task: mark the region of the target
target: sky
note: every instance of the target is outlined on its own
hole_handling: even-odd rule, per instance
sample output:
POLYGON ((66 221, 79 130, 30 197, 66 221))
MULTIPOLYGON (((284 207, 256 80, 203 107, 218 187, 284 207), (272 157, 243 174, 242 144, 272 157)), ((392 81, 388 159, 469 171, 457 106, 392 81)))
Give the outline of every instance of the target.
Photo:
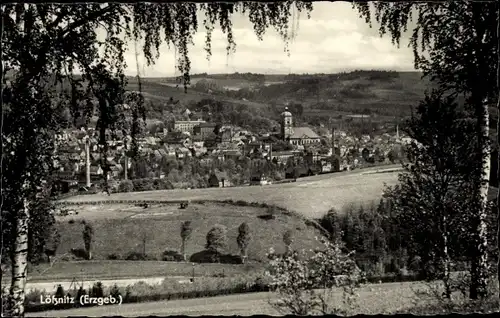
MULTIPOLYGON (((358 15, 349 2, 315 2, 310 20, 304 12, 298 17, 295 39, 289 44, 290 56, 284 51, 284 42, 273 29, 266 30, 263 41, 259 41, 250 22, 240 14, 234 14, 233 29, 236 51, 228 57, 226 53, 227 39, 217 26, 212 34, 212 55, 209 62, 204 48, 205 32, 202 24, 194 38, 194 45, 190 48, 191 74, 200 73, 243 73, 248 72, 265 74, 316 73, 332 73, 362 69, 374 69, 404 71, 413 71, 413 54, 406 39, 402 39, 400 48, 392 44, 389 34, 381 38, 378 33, 378 24, 373 20, 373 29, 358 15)), ((170 49, 164 43, 160 48, 160 56, 155 65, 147 66, 142 55, 139 55, 139 70, 142 77, 166 77, 179 75, 175 62, 176 56, 174 48, 170 49)), ((132 76, 137 75, 136 57, 133 42, 125 56, 128 67, 125 74, 132 76)))

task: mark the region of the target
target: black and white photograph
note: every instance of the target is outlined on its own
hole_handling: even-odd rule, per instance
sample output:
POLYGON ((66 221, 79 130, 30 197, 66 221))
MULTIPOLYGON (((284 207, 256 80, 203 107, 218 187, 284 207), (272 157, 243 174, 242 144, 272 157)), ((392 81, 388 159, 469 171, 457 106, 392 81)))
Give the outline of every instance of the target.
POLYGON ((133 2, 8 2, 0 4, 1 77, 0 242, 1 317, 222 316, 394 315, 491 314, 500 312, 500 151, 500 0, 368 1, 195 1, 133 2))

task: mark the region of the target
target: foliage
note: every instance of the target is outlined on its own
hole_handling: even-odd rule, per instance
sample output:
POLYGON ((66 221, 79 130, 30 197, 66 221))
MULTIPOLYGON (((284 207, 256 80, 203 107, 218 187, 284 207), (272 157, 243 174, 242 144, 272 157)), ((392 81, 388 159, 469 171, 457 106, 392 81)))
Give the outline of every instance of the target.
POLYGON ((353 308, 356 295, 354 290, 362 280, 362 276, 355 263, 348 254, 343 253, 340 245, 321 239, 322 248, 314 251, 312 256, 294 251, 288 254, 280 256, 274 254, 274 250, 269 252, 270 268, 266 275, 271 278, 270 286, 278 295, 279 301, 270 303, 284 314, 306 315, 315 314, 348 314, 353 308), (329 297, 338 288, 342 289, 344 297, 344 306, 334 305, 329 297))
POLYGON ((212 251, 218 251, 226 248, 227 246, 227 229, 225 226, 221 225, 215 225, 207 234, 206 239, 206 243, 205 248, 212 251))
POLYGON ((290 251, 292 243, 293 243, 293 232, 290 230, 288 230, 284 232, 282 238, 284 243, 287 250, 288 251, 290 251))
MULTIPOLYGON (((192 232, 192 226, 191 221, 183 221, 181 225, 181 231, 180 233, 182 241, 182 253, 184 256, 184 260, 186 259, 185 252, 185 244, 186 242, 189 238, 192 232)), ((181 204, 181 209, 182 207, 182 202, 181 204)))
MULTIPOLYGON (((393 43, 399 45, 402 33, 407 30, 408 23, 415 15, 419 18, 413 28, 410 44, 413 49, 416 68, 423 70, 424 75, 436 82, 440 90, 465 97, 465 105, 473 112, 475 121, 475 134, 477 138, 475 152, 475 161, 482 164, 482 169, 478 170, 471 193, 476 198, 475 213, 468 219, 474 229, 471 238, 473 240, 471 252, 475 253, 471 266, 473 277, 471 287, 471 298, 475 299, 486 295, 487 275, 487 245, 486 222, 487 200, 490 147, 489 145, 488 104, 498 96, 497 70, 490 66, 498 63, 498 35, 497 28, 498 16, 497 3, 492 1, 483 3, 470 2, 441 1, 432 3, 384 3, 380 2, 375 5, 375 16, 380 25, 379 31, 381 35, 390 32, 393 43)), ((366 3, 357 3, 352 5, 357 8, 361 16, 365 18, 367 23, 371 22, 370 6, 366 3)))
POLYGON ((445 279, 447 284, 449 269, 442 266, 449 266, 450 259, 469 255, 466 243, 470 241, 470 233, 475 232, 470 227, 472 204, 470 195, 473 181, 479 168, 472 155, 475 141, 474 128, 464 115, 458 111, 452 97, 443 98, 440 94, 434 93, 423 101, 417 111, 417 117, 412 119, 408 125, 408 134, 416 141, 408 147, 407 154, 409 163, 405 165, 405 171, 399 175, 400 184, 388 190, 387 195, 392 201, 394 210, 398 215, 401 231, 411 244, 408 248, 412 255, 419 255, 426 268, 435 271, 425 273, 425 277, 445 279))
POLYGON ((175 250, 165 250, 162 254, 162 260, 165 261, 185 261, 186 259, 183 254, 175 250))
POLYGON ((91 251, 94 232, 92 225, 86 222, 84 225, 83 234, 83 238, 84 242, 85 250, 87 254, 87 258, 90 259, 91 259, 91 251))
POLYGON ((237 243, 240 250, 241 256, 246 259, 248 247, 251 239, 251 237, 250 228, 246 222, 243 222, 238 228, 238 232, 237 243))
POLYGON ((89 294, 91 298, 92 297, 100 298, 104 297, 104 287, 102 283, 102 282, 99 281, 94 284, 90 290, 89 294))
POLYGON ((130 192, 134 191, 134 186, 132 181, 130 180, 124 180, 122 181, 121 181, 118 187, 118 192, 130 192))
POLYGON ((342 236, 342 231, 341 227, 340 220, 338 213, 335 209, 330 209, 324 217, 323 217, 319 220, 319 224, 328 232, 330 236, 330 240, 333 242, 338 241, 342 236))
POLYGON ((44 252, 46 255, 49 261, 51 256, 55 256, 56 254, 57 249, 60 243, 61 238, 60 234, 57 229, 58 228, 54 228, 49 235, 45 243, 44 248, 44 252))

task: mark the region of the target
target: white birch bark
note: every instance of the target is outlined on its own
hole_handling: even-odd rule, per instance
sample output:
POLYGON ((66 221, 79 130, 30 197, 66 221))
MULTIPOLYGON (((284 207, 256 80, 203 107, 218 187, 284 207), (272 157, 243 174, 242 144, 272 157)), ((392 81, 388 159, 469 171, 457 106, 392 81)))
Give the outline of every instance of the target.
POLYGON ((27 275, 28 249, 28 231, 29 207, 27 199, 24 199, 23 206, 23 210, 19 212, 16 222, 16 235, 12 259, 12 277, 10 293, 11 299, 11 304, 10 308, 12 317, 20 317, 24 316, 25 290, 27 275))
MULTIPOLYGON (((498 95, 497 100, 497 110, 500 114, 500 0, 498 0, 497 9, 497 73, 497 91, 498 95)), ((498 296, 500 299, 500 186, 497 185, 498 190, 497 191, 497 253, 498 257, 497 264, 497 280, 499 288, 499 292, 498 296)), ((497 152, 497 182, 500 180, 500 122, 500 116, 498 116, 497 121, 497 136, 496 140, 497 152)))
POLYGON ((489 179, 491 167, 491 148, 489 142, 489 113, 487 101, 483 101, 481 114, 482 118, 477 118, 480 122, 481 158, 481 183, 479 191, 479 200, 480 207, 475 217, 477 226, 475 235, 474 245, 474 253, 471 266, 471 276, 472 277, 470 298, 475 299, 485 297, 488 275, 487 250, 487 225, 486 221, 487 217, 489 179))

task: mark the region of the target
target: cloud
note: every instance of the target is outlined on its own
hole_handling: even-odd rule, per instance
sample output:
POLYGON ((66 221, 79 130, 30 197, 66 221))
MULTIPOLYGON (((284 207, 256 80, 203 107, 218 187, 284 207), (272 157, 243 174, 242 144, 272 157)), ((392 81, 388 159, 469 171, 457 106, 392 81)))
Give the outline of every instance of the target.
MULTIPOLYGON (((290 57, 284 50, 285 44, 277 32, 271 29, 267 30, 262 42, 258 40, 253 30, 253 26, 245 18, 238 14, 234 16, 233 27, 234 38, 237 45, 235 54, 226 55, 227 37, 216 27, 212 35, 212 55, 209 62, 204 47, 206 34, 202 25, 194 37, 194 46, 190 47, 191 73, 218 73, 241 72, 276 73, 326 73, 357 69, 374 69, 413 70, 413 58, 412 51, 406 47, 407 40, 403 40, 399 49, 391 43, 390 35, 379 38, 377 26, 370 28, 348 2, 320 2, 315 4, 309 20, 303 12, 295 22, 298 26, 295 39, 289 43, 290 57)), ((141 53, 139 58, 141 76, 176 76, 176 53, 163 44, 160 48, 160 57, 153 66, 147 67, 141 53)), ((136 57, 131 43, 130 48, 125 57, 128 65, 127 75, 136 75, 136 57)))

